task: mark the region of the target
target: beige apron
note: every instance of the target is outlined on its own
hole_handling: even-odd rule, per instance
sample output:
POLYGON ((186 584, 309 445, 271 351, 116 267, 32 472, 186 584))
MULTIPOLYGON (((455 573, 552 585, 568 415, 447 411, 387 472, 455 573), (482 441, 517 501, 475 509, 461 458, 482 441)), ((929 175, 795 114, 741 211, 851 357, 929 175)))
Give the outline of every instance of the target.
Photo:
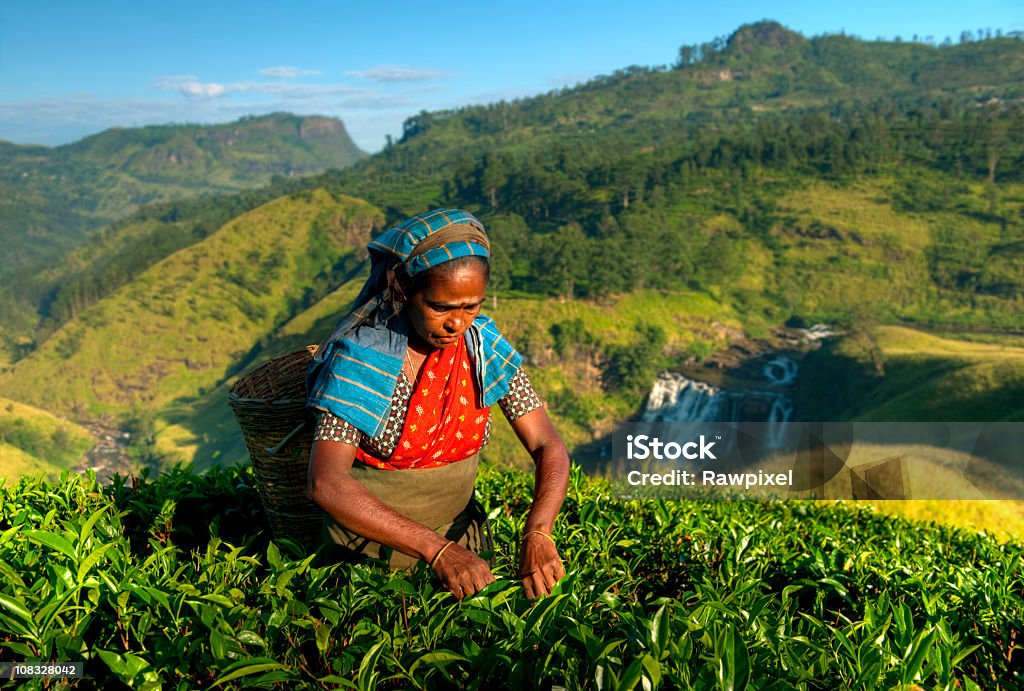
MULTIPOLYGON (((489 527, 483 510, 473 495, 479 456, 475 454, 465 460, 434 468, 401 470, 382 470, 358 462, 353 464, 351 475, 386 505, 397 512, 434 530, 438 533, 476 553, 489 553, 493 548, 489 527)), ((325 514, 324 526, 329 540, 338 546, 341 557, 355 560, 365 557, 389 560, 392 569, 412 569, 419 560, 352 532, 325 514)), ((482 554, 486 559, 490 554, 482 554)))

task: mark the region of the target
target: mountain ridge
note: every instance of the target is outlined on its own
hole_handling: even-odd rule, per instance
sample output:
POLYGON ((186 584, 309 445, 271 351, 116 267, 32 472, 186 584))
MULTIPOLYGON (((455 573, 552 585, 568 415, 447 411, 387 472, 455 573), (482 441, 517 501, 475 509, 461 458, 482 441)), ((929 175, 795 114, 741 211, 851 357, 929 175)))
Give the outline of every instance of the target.
POLYGON ((267 185, 273 176, 294 177, 349 165, 367 155, 354 145, 340 119, 277 113, 265 116, 249 116, 233 122, 214 125, 166 125, 136 128, 112 128, 65 145, 50 147, 0 142, 0 239, 7 248, 0 263, 0 275, 49 262, 80 243, 96 228, 120 219, 136 207, 150 202, 214 192, 234 191, 267 185))

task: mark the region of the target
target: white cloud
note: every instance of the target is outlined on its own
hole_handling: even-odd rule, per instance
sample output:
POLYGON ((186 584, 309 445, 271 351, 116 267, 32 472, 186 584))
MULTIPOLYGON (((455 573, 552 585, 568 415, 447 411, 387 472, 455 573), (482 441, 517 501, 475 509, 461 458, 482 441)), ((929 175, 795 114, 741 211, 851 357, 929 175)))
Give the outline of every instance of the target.
POLYGON ((379 65, 366 70, 347 71, 345 76, 367 79, 380 82, 402 82, 423 81, 452 76, 452 73, 426 68, 397 65, 379 65))
POLYGON ((375 92, 371 89, 355 87, 343 84, 310 84, 276 81, 251 81, 220 83, 211 82, 205 83, 192 75, 160 77, 154 81, 154 87, 164 91, 176 91, 189 98, 206 97, 221 97, 238 93, 259 94, 279 98, 300 99, 320 98, 326 96, 374 96, 375 92))
POLYGON ((314 70, 302 69, 292 66, 276 66, 259 70, 259 74, 264 77, 280 79, 293 79, 299 77, 322 75, 322 71, 314 70))
POLYGON ((196 98, 206 98, 217 97, 225 95, 228 89, 225 85, 217 83, 202 83, 196 77, 188 76, 171 76, 157 79, 155 83, 156 87, 162 90, 176 90, 187 97, 196 98))
POLYGON ((210 83, 188 82, 180 86, 181 92, 188 96, 197 97, 213 97, 225 95, 226 91, 225 86, 215 83, 210 83))

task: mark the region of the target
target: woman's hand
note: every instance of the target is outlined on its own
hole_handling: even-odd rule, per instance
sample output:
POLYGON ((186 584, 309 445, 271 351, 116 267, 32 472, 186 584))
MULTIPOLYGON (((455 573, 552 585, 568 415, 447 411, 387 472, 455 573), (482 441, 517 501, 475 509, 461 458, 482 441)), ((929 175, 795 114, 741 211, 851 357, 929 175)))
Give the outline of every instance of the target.
POLYGON ((535 462, 534 498, 524 527, 525 531, 520 551, 518 575, 522 580, 527 596, 533 599, 549 594, 555 583, 566 574, 551 534, 557 515, 566 496, 569 477, 569 458, 565 445, 543 407, 535 409, 512 422, 512 426, 524 447, 535 462))
POLYGON ((528 532, 523 539, 520 551, 518 575, 522 580, 527 597, 533 599, 549 594, 555 583, 565 575, 562 561, 552 538, 545 533, 528 532))
POLYGON ((456 543, 452 543, 443 548, 444 552, 431 564, 435 572, 443 584, 458 599, 474 594, 495 580, 487 562, 471 551, 456 543))

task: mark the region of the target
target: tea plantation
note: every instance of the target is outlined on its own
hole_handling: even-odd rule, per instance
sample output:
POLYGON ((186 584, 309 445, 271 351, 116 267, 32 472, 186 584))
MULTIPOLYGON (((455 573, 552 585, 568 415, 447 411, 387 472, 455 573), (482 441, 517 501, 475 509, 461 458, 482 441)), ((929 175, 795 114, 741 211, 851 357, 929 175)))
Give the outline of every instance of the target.
POLYGON ((250 469, 238 467, 199 476, 180 468, 157 477, 99 485, 92 479, 66 475, 57 483, 26 479, 0 490, 0 660, 84 661, 84 679, 20 682, 28 688, 139 689, 331 688, 802 689, 1024 689, 1024 544, 1001 544, 985 534, 883 517, 860 507, 792 502, 625 502, 612 498, 606 485, 574 471, 568 498, 555 532, 569 573, 552 595, 531 603, 513 577, 516 540, 530 500, 531 476, 484 468, 477 492, 492 516, 498 581, 476 596, 457 603, 424 569, 410 574, 390 573, 378 566, 335 564, 286 540, 270 541, 250 469))

